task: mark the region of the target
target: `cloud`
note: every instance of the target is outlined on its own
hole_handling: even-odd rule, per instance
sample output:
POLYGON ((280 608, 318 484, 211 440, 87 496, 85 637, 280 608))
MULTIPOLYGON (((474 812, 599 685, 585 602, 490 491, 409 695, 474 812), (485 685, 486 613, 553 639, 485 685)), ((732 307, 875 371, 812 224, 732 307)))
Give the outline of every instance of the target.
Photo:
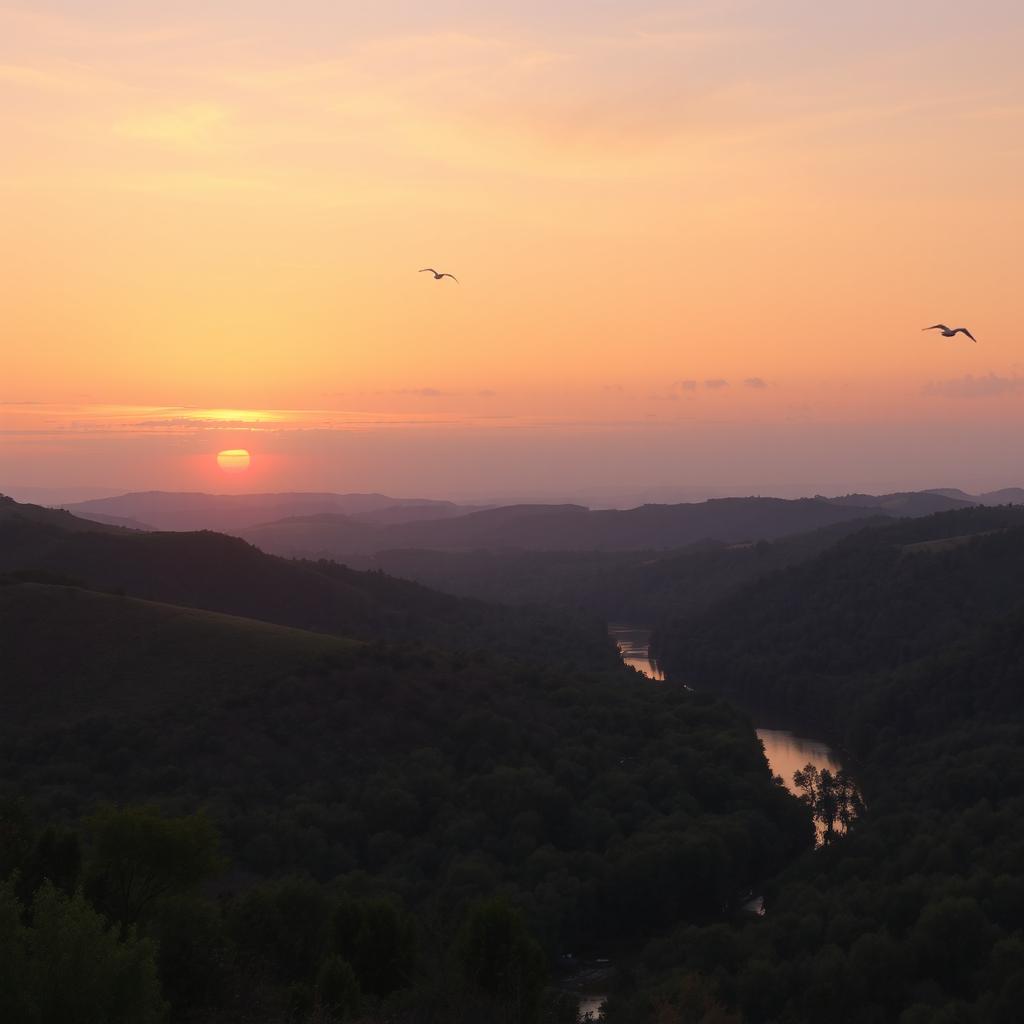
POLYGON ((673 387, 685 391, 692 391, 696 389, 698 382, 692 379, 685 379, 674 382, 673 387))
POLYGON ((484 388, 486 389, 481 389, 476 392, 477 397, 486 398, 497 397, 498 392, 492 389, 488 389, 484 388))
POLYGON ((976 398, 997 397, 1024 391, 1024 377, 1002 377, 993 373, 983 376, 968 375, 950 380, 930 382, 924 386, 923 392, 926 396, 952 398, 976 398))
POLYGON ((452 395, 452 392, 448 392, 434 387, 420 387, 422 388, 400 389, 393 393, 400 395, 426 398, 447 397, 452 395))
POLYGON ((768 387, 767 383, 763 378, 757 377, 751 377, 744 379, 743 383, 746 387, 754 389, 764 389, 768 387))
POLYGON ((270 429, 276 426, 273 422, 264 423, 259 420, 237 419, 225 419, 209 417, 197 417, 182 416, 165 418, 141 420, 133 423, 129 426, 142 429, 153 428, 174 428, 181 427, 201 429, 270 429))
POLYGON ((730 382, 724 379, 717 378, 715 379, 708 379, 704 381, 704 386, 709 389, 716 390, 727 388, 730 382))

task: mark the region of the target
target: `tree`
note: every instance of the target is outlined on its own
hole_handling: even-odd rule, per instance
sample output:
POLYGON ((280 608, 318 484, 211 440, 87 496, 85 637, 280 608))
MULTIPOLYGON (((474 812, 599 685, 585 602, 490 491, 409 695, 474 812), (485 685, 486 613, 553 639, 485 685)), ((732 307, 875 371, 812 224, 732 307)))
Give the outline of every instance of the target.
POLYGON ((231 913, 230 930, 239 948, 260 961, 284 982, 309 985, 327 949, 330 933, 331 903, 324 889, 310 879, 288 878, 277 882, 264 884, 247 892, 231 913))
POLYGON ((0 800, 0 880, 7 878, 16 870, 22 869, 31 848, 32 840, 32 828, 30 816, 25 802, 19 799, 5 798, 0 800))
POLYGON ((222 862, 218 854, 218 837, 212 822, 202 813, 176 818, 163 817, 155 808, 143 806, 120 809, 105 807, 86 822, 95 837, 90 889, 116 919, 129 924, 138 922, 153 903, 170 894, 190 891, 221 870, 222 862))
POLYGON ((360 1001, 360 986, 354 970, 350 964, 340 956, 334 955, 324 958, 316 977, 314 1005, 328 1013, 334 1020, 345 1020, 358 1014, 360 1001))
POLYGON ((9 885, 0 887, 0 1017, 23 1024, 49 1024, 55 1022, 82 1024, 159 1024, 166 1008, 161 998, 152 944, 129 931, 123 936, 88 904, 80 892, 68 898, 47 881, 38 889, 31 907, 31 927, 24 927, 19 920, 23 909, 9 885))
POLYGON ((28 981, 27 930, 22 923, 22 907, 15 894, 13 884, 0 882, 0 1020, 9 1021, 30 1020, 30 997, 28 981))
POLYGON ((802 790, 801 799, 811 810, 816 823, 821 831, 821 843, 830 844, 837 834, 836 825, 840 825, 840 831, 846 831, 864 809, 858 789, 852 779, 842 770, 836 773, 826 768, 821 770, 809 762, 803 769, 796 772, 793 777, 795 785, 802 790))
POLYGON ((543 950, 529 933, 522 914, 500 898, 480 903, 470 910, 457 942, 457 956, 470 993, 495 1004, 494 1018, 524 1024, 536 1019, 545 978, 543 950))
POLYGON ((343 898, 333 912, 333 943, 335 951, 353 966, 363 992, 383 996, 411 984, 415 947, 415 937, 411 921, 390 901, 382 899, 359 901, 343 898))

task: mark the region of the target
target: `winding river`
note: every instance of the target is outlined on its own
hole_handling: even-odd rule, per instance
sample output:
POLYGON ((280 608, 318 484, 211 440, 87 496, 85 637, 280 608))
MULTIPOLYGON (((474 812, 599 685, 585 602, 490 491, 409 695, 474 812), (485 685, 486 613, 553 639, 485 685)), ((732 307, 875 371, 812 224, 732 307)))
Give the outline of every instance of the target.
MULTIPOLYGON (((757 726, 756 732, 764 747, 766 758, 773 774, 780 776, 787 788, 794 793, 793 774, 810 763, 819 769, 826 768, 835 771, 841 768, 841 763, 829 746, 822 741, 802 736, 791 731, 757 726)), ((609 625, 609 634, 616 642, 624 662, 655 681, 664 682, 665 674, 650 655, 649 646, 651 629, 631 624, 614 623, 609 625)))
MULTIPOLYGON (((773 774, 780 776, 788 789, 796 794, 792 775, 810 763, 819 768, 839 769, 841 764, 829 746, 822 741, 801 736, 791 731, 757 726, 756 732, 763 745, 767 761, 773 774)), ((563 982, 565 989, 572 992, 578 1000, 578 1017, 580 1021, 599 1020, 608 989, 612 971, 606 961, 595 961, 588 964, 581 964, 563 982)), ((665 674, 649 653, 651 629, 631 624, 613 623, 608 626, 609 635, 615 640, 624 663, 656 682, 665 682, 665 674)), ((763 913, 761 898, 756 896, 745 906, 750 912, 763 913)))

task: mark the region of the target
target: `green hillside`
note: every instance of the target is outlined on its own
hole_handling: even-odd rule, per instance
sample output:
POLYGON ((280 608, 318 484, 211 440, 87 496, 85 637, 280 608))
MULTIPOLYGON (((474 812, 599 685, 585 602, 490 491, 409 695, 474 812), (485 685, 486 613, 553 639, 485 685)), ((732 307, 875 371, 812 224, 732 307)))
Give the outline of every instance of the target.
POLYGON ((703 612, 669 621, 654 637, 659 661, 668 671, 698 687, 728 693, 749 703, 784 709, 805 720, 817 720, 829 726, 849 720, 850 706, 839 699, 844 681, 895 668, 931 654, 997 621, 1021 602, 1020 580, 1024 571, 1024 508, 972 508, 859 532, 812 559, 759 580, 703 612))
POLYGON ((220 699, 241 688, 258 687, 298 671, 309 671, 345 661, 357 644, 351 641, 225 615, 110 595, 76 587, 9 582, 0 576, 0 665, 0 701, 6 711, 0 720, 0 732, 21 734, 87 718, 92 714, 164 714, 196 699, 220 699))
POLYGON ((0 517, 0 572, 44 570, 133 597, 237 615, 307 630, 366 640, 383 639, 423 642, 460 649, 487 648, 523 656, 558 659, 595 666, 613 666, 617 660, 600 621, 540 610, 494 608, 479 601, 438 593, 418 584, 373 572, 359 572, 331 562, 298 562, 265 554, 242 540, 215 533, 143 533, 86 523, 65 513, 8 503, 0 517))
POLYGON ((674 551, 532 551, 480 550, 469 552, 418 550, 387 550, 356 563, 451 593, 507 604, 535 603, 586 612, 610 620, 650 623, 704 608, 759 577, 813 557, 849 535, 869 526, 892 523, 890 518, 853 520, 771 541, 736 543, 705 541, 674 551))
POLYGON ((495 891, 512 895, 551 948, 610 948, 678 921, 714 917, 810 841, 809 823, 801 807, 773 783, 747 720, 721 702, 676 688, 648 686, 626 671, 573 673, 481 655, 471 657, 363 644, 68 587, 10 582, 0 588, 0 653, 5 669, 0 695, 6 708, 0 757, 1 788, 28 795, 42 816, 70 821, 104 801, 152 803, 178 813, 205 807, 222 832, 234 869, 266 878, 301 870, 322 881, 362 878, 361 888, 395 893, 420 912, 446 916, 495 891))
POLYGON ((700 977, 705 990, 752 1021, 951 1022, 1008 1024, 1019 1020, 1024 980, 1024 868, 1024 608, 1019 583, 1024 565, 1024 510, 992 508, 950 513, 856 534, 814 559, 760 580, 706 611, 674 622, 659 635, 660 654, 670 671, 700 686, 729 693, 760 707, 815 721, 845 752, 866 797, 867 811, 846 836, 815 855, 799 860, 765 889, 767 915, 732 929, 683 928, 648 948, 638 998, 621 1002, 610 1015, 614 1021, 648 1020, 657 1001, 680 999, 680 977, 700 977))

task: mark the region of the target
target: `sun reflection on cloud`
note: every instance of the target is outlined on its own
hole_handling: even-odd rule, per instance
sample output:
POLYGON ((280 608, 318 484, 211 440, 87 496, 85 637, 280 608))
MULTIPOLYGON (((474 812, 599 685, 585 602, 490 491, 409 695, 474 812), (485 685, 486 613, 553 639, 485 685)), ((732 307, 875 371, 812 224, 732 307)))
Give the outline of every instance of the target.
POLYGON ((351 430, 416 426, 464 426, 493 421, 494 417, 478 417, 447 413, 410 413, 392 410, 383 412, 354 410, 205 408, 127 405, 4 403, 0 424, 0 434, 51 435, 93 434, 148 435, 160 434, 186 436, 209 432, 266 432, 351 430))

